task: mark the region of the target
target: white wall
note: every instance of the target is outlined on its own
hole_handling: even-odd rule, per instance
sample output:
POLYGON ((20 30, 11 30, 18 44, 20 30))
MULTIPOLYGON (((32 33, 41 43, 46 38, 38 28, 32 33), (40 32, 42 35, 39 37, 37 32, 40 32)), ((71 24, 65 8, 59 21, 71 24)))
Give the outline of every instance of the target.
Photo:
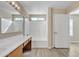
POLYGON ((79 41, 79 15, 73 15, 71 16, 73 20, 73 41, 79 41))
POLYGON ((29 30, 29 31, 32 37, 32 42, 33 40, 32 44, 32 47, 35 48, 47 48, 48 46, 48 40, 47 36, 48 38, 47 31, 47 17, 45 21, 30 21, 29 25, 30 23, 29 30))
POLYGON ((46 27, 47 29, 46 22, 48 21, 31 21, 30 24, 30 30, 29 28, 30 32, 30 33, 33 37, 33 41, 47 41, 47 32, 46 27))

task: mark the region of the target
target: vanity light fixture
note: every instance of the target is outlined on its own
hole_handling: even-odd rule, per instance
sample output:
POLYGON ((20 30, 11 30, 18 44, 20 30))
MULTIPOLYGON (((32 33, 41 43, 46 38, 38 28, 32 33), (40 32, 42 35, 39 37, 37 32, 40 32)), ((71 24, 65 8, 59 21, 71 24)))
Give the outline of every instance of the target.
POLYGON ((16 4, 15 3, 15 8, 19 10, 21 8, 16 4))
POLYGON ((13 1, 8 3, 14 7, 14 8, 19 10, 21 8, 13 1))

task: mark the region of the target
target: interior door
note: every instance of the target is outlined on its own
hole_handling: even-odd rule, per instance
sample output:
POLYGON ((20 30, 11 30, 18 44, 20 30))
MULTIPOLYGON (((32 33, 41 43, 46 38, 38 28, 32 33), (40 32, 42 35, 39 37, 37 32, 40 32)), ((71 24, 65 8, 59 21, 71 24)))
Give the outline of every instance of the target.
POLYGON ((53 33, 54 37, 53 41, 55 49, 56 48, 68 48, 69 44, 69 16, 65 14, 54 14, 53 17, 54 15, 53 20, 53 33))

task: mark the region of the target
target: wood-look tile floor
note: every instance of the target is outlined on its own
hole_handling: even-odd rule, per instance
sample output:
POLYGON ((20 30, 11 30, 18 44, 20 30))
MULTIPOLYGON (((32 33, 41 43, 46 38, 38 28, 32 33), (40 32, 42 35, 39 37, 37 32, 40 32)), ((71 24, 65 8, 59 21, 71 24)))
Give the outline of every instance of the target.
POLYGON ((41 48, 36 48, 34 49, 33 49, 29 52, 25 52, 23 55, 23 57, 68 57, 69 55, 69 49, 54 49, 56 48, 51 49, 41 48))

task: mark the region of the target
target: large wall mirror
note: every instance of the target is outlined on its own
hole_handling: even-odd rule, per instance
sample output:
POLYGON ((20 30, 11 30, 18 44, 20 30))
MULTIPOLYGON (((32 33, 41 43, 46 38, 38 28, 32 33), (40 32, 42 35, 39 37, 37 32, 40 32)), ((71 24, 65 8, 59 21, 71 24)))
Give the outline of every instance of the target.
POLYGON ((0 33, 5 33, 18 32, 23 32, 23 16, 20 15, 17 11, 18 10, 16 10, 8 3, 4 1, 3 1, 1 2, 0 3, 0 33))

